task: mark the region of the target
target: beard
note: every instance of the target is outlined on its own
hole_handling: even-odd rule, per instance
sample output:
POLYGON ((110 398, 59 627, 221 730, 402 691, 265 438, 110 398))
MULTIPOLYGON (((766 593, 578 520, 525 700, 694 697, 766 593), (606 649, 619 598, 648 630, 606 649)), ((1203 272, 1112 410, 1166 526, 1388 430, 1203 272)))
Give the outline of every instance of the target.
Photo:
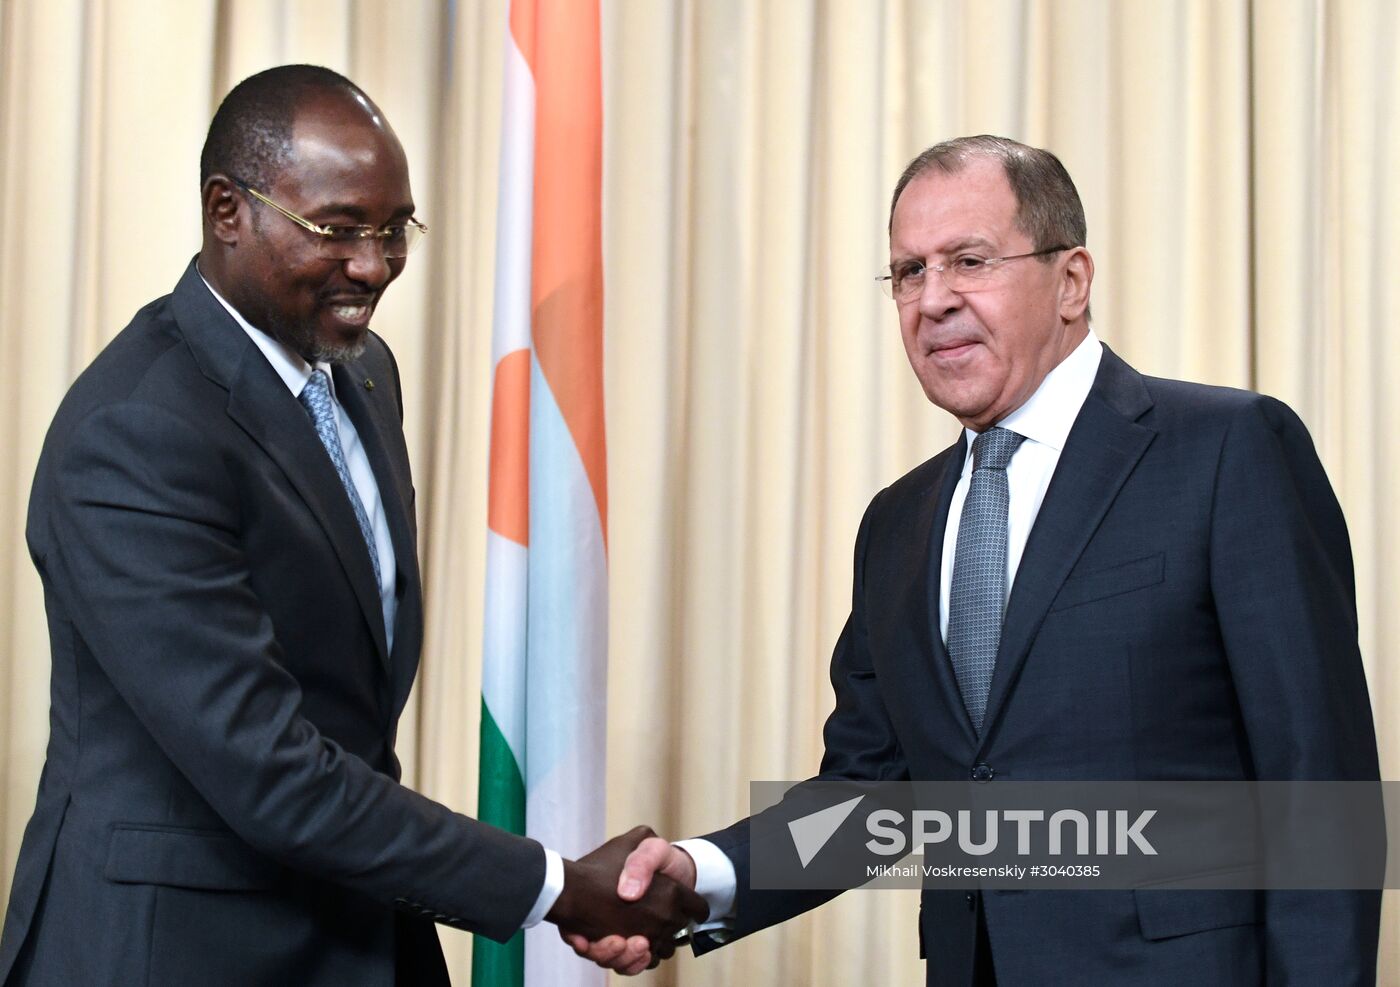
POLYGON ((357 360, 366 350, 368 334, 367 329, 354 339, 345 341, 327 341, 318 337, 313 326, 307 324, 278 318, 269 312, 267 322, 269 334, 313 365, 320 362, 336 365, 357 360))
MULTIPOLYGON (((289 319, 280 313, 267 298, 254 296, 238 309, 256 314, 257 318, 250 320, 255 325, 312 364, 323 362, 334 365, 356 360, 366 351, 368 333, 367 327, 354 338, 343 341, 329 341, 318 338, 314 325, 289 319)), ((253 213, 253 231, 260 247, 266 247, 266 235, 262 226, 263 210, 257 208, 253 213)))
POLYGON ((352 342, 340 343, 328 343, 313 338, 311 344, 311 356, 309 363, 324 362, 331 364, 342 364, 356 360, 364 354, 367 344, 367 333, 352 342))

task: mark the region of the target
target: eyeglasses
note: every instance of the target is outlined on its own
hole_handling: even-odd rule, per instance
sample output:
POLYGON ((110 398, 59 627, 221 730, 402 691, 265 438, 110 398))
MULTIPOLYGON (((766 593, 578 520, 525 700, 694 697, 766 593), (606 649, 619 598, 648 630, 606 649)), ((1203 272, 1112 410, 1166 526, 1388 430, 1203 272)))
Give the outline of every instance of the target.
POLYGON ((919 261, 903 262, 889 269, 887 273, 876 278, 887 295, 902 303, 912 301, 922 293, 927 272, 933 271, 939 274, 950 291, 960 294, 985 289, 1004 263, 1016 260, 1047 255, 1074 248, 1066 244, 1023 254, 989 258, 970 253, 958 254, 945 264, 926 265, 919 261))
POLYGON ((256 199, 316 236, 319 255, 325 259, 344 260, 354 259, 363 243, 377 241, 382 247, 385 259, 405 258, 422 240, 427 231, 426 226, 411 218, 405 222, 378 227, 367 225, 319 225, 285 208, 240 180, 232 178, 233 183, 256 199))

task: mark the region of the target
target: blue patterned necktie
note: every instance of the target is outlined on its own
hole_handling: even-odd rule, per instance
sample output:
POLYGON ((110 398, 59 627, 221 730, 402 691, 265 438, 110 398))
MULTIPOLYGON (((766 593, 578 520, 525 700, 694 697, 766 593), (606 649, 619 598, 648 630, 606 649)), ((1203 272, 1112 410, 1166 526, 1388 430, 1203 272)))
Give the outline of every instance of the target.
POLYGON ((973 443, 973 471, 958 530, 950 588, 947 645, 963 700, 975 729, 980 735, 1000 638, 1006 600, 1009 488, 1006 470, 1011 457, 1025 436, 996 426, 980 434, 973 443))
POLYGON ((382 583, 377 545, 367 513, 350 476, 339 437, 334 407, 329 388, 329 378, 323 370, 315 369, 298 398, 310 416, 319 437, 328 454, 346 492, 367 547, 372 564, 377 589, 382 583))

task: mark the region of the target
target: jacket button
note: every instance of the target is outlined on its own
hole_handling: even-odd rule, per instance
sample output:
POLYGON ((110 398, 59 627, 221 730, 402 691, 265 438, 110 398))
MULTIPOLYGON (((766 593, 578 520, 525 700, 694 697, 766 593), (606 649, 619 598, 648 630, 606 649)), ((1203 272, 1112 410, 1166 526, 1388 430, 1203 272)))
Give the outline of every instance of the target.
POLYGON ((987 782, 993 779, 995 775, 994 769, 989 765, 985 763, 979 763, 971 770, 971 779, 978 782, 987 782))
POLYGON ((965 895, 965 899, 969 909, 975 911, 976 907, 976 895, 972 892, 967 892, 965 895))

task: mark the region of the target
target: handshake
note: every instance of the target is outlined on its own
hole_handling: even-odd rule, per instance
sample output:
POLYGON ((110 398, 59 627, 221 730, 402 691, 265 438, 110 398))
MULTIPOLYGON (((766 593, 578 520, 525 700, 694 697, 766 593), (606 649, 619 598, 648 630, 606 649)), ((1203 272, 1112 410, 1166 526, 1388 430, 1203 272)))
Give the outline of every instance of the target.
POLYGON ((692 923, 706 920, 710 905, 694 891, 697 869, 687 853, 658 837, 648 826, 639 826, 607 842, 577 861, 564 860, 564 888, 545 919, 557 925, 561 936, 578 955, 624 975, 634 975, 659 964, 675 952, 678 934, 692 923))

